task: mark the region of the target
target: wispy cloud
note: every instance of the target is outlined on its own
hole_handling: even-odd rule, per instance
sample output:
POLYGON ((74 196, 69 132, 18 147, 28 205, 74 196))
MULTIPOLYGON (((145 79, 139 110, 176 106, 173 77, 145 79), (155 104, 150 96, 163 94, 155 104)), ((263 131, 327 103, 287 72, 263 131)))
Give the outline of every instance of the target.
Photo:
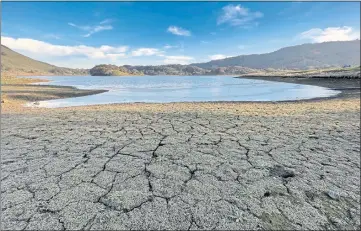
POLYGON ((92 28, 89 26, 80 26, 73 23, 68 23, 68 25, 69 25, 76 28, 83 30, 89 30, 92 28))
POLYGON ((169 26, 167 30, 169 32, 176 35, 181 36, 191 36, 191 32, 188 30, 184 29, 180 27, 174 26, 169 26))
POLYGON ((189 64, 193 59, 194 61, 194 58, 189 56, 165 56, 165 58, 163 62, 166 64, 180 64, 184 65, 189 64))
POLYGON ((114 28, 110 25, 105 25, 107 26, 97 26, 95 27, 91 30, 90 30, 88 34, 84 35, 84 37, 89 37, 93 34, 101 31, 107 30, 111 30, 114 28))
POLYGON ((98 24, 108 24, 114 22, 114 20, 112 19, 106 19, 102 21, 98 24))
POLYGON ((218 17, 217 22, 218 25, 227 23, 228 24, 232 26, 236 26, 249 27, 258 25, 258 22, 256 22, 256 19, 263 17, 263 13, 262 13, 258 11, 251 11, 251 10, 240 5, 241 4, 237 5, 230 4, 222 8, 222 14, 218 17))
POLYGON ((45 42, 37 40, 25 38, 20 38, 16 39, 11 37, 7 37, 1 36, 1 43, 6 46, 12 49, 41 57, 58 56, 62 56, 66 57, 73 56, 81 56, 89 58, 105 59, 108 58, 114 59, 116 57, 125 57, 125 53, 129 48, 126 46, 120 46, 116 47, 104 45, 97 47, 81 45, 77 46, 71 46, 55 45, 45 42))
POLYGON ((202 44, 209 44, 211 42, 202 40, 199 42, 202 44))
POLYGON ((178 48, 178 46, 175 46, 169 45, 168 44, 166 45, 162 48, 167 49, 178 48))
POLYGON ((345 27, 330 27, 323 29, 317 28, 313 28, 307 31, 302 32, 298 37, 301 39, 306 39, 310 40, 314 42, 318 42, 337 41, 346 41, 358 39, 360 38, 360 32, 355 30, 351 27, 343 26, 345 27))
POLYGON ((61 36, 54 34, 47 34, 43 37, 53 39, 58 39, 56 40, 61 39, 61 36))
POLYGON ((208 56, 210 60, 215 60, 224 59, 228 57, 230 57, 222 54, 214 54, 216 55, 212 55, 208 56))
POLYGON ((107 30, 111 30, 113 29, 112 25, 105 25, 113 21, 110 20, 112 19, 106 19, 102 21, 97 25, 91 26, 87 25, 83 26, 84 25, 78 25, 70 22, 70 23, 67 24, 69 25, 76 28, 87 32, 88 33, 82 36, 84 37, 89 37, 93 34, 98 32, 107 30))
POLYGON ((138 48, 140 49, 133 50, 131 53, 132 56, 152 56, 154 55, 163 56, 163 51, 160 50, 155 48, 138 48))

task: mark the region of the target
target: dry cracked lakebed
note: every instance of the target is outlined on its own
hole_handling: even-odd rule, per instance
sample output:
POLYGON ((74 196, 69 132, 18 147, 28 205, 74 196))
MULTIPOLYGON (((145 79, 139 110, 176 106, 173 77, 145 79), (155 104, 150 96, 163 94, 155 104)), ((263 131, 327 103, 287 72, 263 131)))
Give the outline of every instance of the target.
POLYGON ((67 230, 182 229, 351 229, 356 230, 360 228, 360 111, 318 113, 312 115, 274 116, 241 116, 226 114, 198 113, 100 112, 65 111, 60 113, 53 112, 43 115, 2 115, 1 122, 1 230, 67 230))

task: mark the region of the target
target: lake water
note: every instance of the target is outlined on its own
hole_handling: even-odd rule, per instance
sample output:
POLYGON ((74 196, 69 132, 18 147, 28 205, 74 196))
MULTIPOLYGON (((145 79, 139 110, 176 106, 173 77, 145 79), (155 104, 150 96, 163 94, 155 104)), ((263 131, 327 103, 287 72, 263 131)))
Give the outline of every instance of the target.
POLYGON ((49 108, 101 104, 143 102, 159 103, 176 102, 193 102, 216 101, 281 101, 305 99, 309 99, 319 97, 329 97, 337 94, 340 92, 325 88, 314 86, 257 80, 234 78, 230 76, 138 76, 126 77, 104 76, 39 76, 38 78, 51 80, 49 82, 37 84, 52 85, 71 86, 83 89, 102 89, 110 91, 104 93, 80 97, 42 101, 36 106, 49 108))

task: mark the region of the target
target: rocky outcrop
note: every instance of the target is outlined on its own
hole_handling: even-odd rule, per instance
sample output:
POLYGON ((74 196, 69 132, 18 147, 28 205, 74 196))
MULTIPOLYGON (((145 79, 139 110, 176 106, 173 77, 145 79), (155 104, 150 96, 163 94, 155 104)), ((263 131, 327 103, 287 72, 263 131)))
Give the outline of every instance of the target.
POLYGON ((103 65, 98 65, 90 69, 90 74, 94 76, 119 76, 136 75, 140 75, 142 74, 135 71, 129 71, 127 68, 119 66, 113 65, 101 64, 103 65))

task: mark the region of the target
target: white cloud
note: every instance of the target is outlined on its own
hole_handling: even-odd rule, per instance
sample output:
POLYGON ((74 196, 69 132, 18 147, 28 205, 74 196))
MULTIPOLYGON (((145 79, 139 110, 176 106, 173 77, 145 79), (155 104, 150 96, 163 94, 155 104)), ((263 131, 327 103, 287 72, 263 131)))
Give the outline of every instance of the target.
POLYGON ((184 64, 182 65, 188 64, 194 59, 193 57, 185 56, 165 56, 165 58, 164 63, 167 64, 184 64))
POLYGON ((247 46, 243 45, 239 45, 238 48, 242 50, 245 49, 246 49, 247 46))
POLYGON ((152 48, 141 48, 134 50, 131 52, 132 56, 151 56, 156 55, 160 56, 162 55, 162 51, 158 50, 160 49, 152 48))
POLYGON ((175 46, 169 45, 168 44, 166 45, 162 48, 167 49, 177 48, 179 46, 175 46))
POLYGON ((254 21, 259 18, 263 17, 263 13, 262 13, 258 11, 253 12, 246 8, 240 5, 241 4, 237 5, 230 4, 222 8, 222 13, 218 18, 217 23, 218 25, 222 24, 227 23, 233 26, 242 26, 247 27, 255 25, 259 24, 258 23, 254 21))
POLYGON ((224 59, 228 57, 230 57, 225 55, 220 54, 217 54, 208 56, 210 58, 208 59, 215 60, 224 59))
POLYGON ((62 38, 58 35, 54 34, 48 34, 44 35, 44 38, 53 39, 60 39, 62 38))
POLYGON ((361 38, 360 37, 359 31, 355 31, 350 27, 345 26, 343 27, 330 27, 323 29, 317 28, 313 28, 307 31, 302 32, 299 36, 299 38, 312 40, 313 42, 317 42, 338 41, 346 41, 353 40, 361 38))
POLYGON ((62 38, 58 35, 54 34, 47 34, 43 37, 53 39, 60 39, 62 38))
POLYGON ((166 55, 165 51, 161 49, 151 48, 142 48, 131 50, 126 46, 112 46, 106 45, 98 46, 76 45, 60 45, 28 38, 15 38, 8 36, 1 36, 1 43, 6 46, 22 54, 34 59, 59 66, 77 68, 91 68, 96 65, 103 63, 119 65, 123 65, 127 64, 132 65, 147 65, 170 64, 188 64, 194 61, 194 58, 189 56, 178 56, 166 55))
POLYGON ((161 49, 151 48, 142 48, 131 50, 126 46, 111 46, 107 45, 97 46, 75 45, 77 46, 61 45, 57 45, 42 41, 26 38, 14 38, 5 36, 1 36, 1 43, 6 46, 22 54, 37 60, 53 64, 59 66, 75 68, 91 68, 98 64, 105 63, 119 65, 148 65, 171 64, 187 64, 194 60, 193 57, 185 56, 167 56, 161 49))
POLYGON ((67 24, 73 27, 77 28, 81 30, 85 30, 86 31, 87 30, 91 30, 91 27, 89 26, 80 26, 73 23, 69 23, 67 24))
POLYGON ((180 27, 173 26, 169 26, 167 30, 169 32, 176 35, 183 36, 191 36, 191 32, 188 30, 184 29, 180 27))
POLYGON ((106 19, 102 21, 98 24, 106 24, 110 23, 114 21, 113 19, 106 19))
POLYGON ((124 53, 114 53, 116 54, 108 53, 110 54, 106 54, 106 58, 108 58, 112 61, 114 62, 118 60, 120 58, 126 57, 126 54, 124 53))
POLYGON ((211 42, 202 40, 199 42, 202 44, 209 44, 211 42))
POLYGON ((110 19, 106 19, 99 23, 99 25, 91 26, 87 26, 89 25, 83 26, 77 25, 73 23, 69 23, 67 24, 71 26, 87 32, 88 33, 82 36, 84 37, 89 37, 93 34, 98 32, 107 30, 111 30, 114 28, 110 25, 103 25, 111 22, 111 20, 110 19))
POLYGON ((128 47, 126 46, 113 47, 104 45, 99 47, 85 46, 86 45, 73 46, 55 45, 45 42, 37 40, 25 38, 20 38, 16 39, 14 38, 1 36, 1 43, 6 46, 17 51, 21 51, 36 57, 62 56, 82 56, 90 58, 107 58, 124 57, 128 47))
POLYGON ((101 31, 108 30, 112 30, 113 28, 112 26, 108 25, 106 26, 99 26, 93 27, 95 28, 91 30, 88 34, 84 35, 84 37, 89 37, 93 34, 101 31))

